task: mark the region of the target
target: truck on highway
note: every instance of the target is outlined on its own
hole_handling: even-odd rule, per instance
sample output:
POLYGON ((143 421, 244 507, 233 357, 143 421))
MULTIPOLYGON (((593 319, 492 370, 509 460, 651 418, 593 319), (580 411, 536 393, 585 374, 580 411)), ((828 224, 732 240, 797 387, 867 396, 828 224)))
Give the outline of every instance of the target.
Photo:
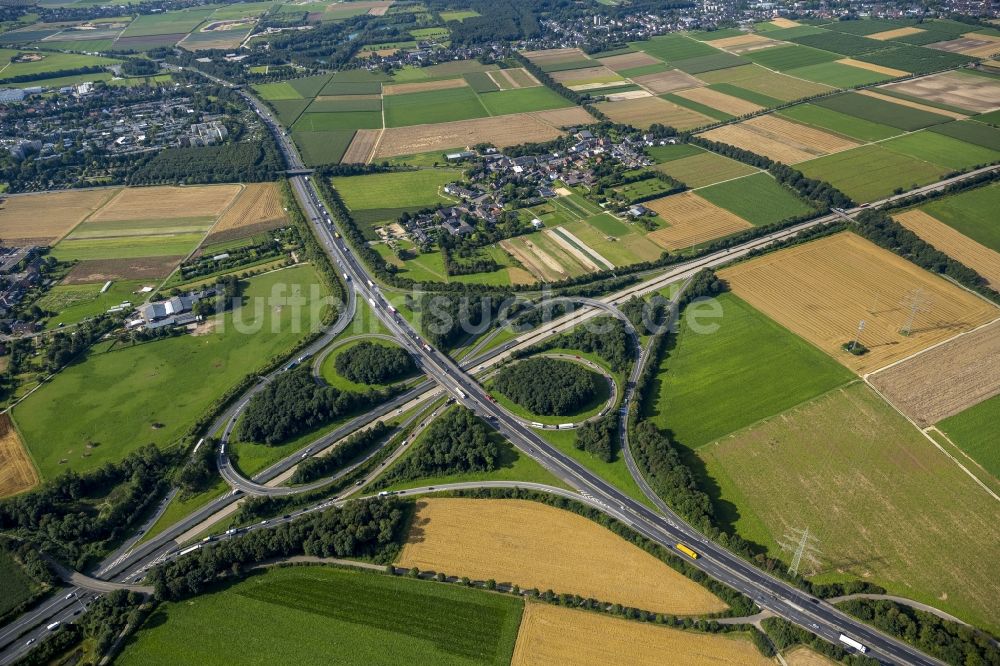
POLYGON ((50 631, 54 631, 56 629, 61 625, 61 621, 56 621, 46 626, 48 627, 45 628, 50 631))
POLYGON ((567 423, 563 424, 559 424, 558 427, 559 430, 566 430, 571 429, 575 426, 574 425, 573 423, 567 423))
POLYGON ((345 281, 350 281, 350 276, 345 272, 344 271, 343 276, 345 281))
POLYGON ((457 394, 463 399, 466 399, 467 397, 463 390, 456 390, 457 394))
POLYGON ((341 237, 339 233, 335 231, 334 233, 334 237, 339 239, 341 237))
POLYGON ((368 299, 367 299, 372 307, 377 307, 374 298, 369 297, 368 299))
POLYGON ((858 641, 847 636, 843 634, 840 634, 839 639, 841 642, 853 648, 861 653, 866 653, 868 648, 858 641))
POLYGON ((388 309, 391 314, 395 315, 397 312, 396 308, 390 305, 389 307, 388 305, 388 309))
POLYGON ((536 422, 532 422, 531 425, 536 428, 542 428, 544 427, 542 423, 536 422))
POLYGON ((676 544, 676 549, 682 553, 686 555, 692 559, 698 559, 699 555, 698 553, 689 547, 682 543, 676 544))
POLYGON ((432 349, 429 344, 425 343, 422 346, 424 350, 428 352, 432 352, 432 349))
POLYGON ((369 287, 372 288, 374 287, 374 284, 371 279, 367 279, 366 282, 369 287))

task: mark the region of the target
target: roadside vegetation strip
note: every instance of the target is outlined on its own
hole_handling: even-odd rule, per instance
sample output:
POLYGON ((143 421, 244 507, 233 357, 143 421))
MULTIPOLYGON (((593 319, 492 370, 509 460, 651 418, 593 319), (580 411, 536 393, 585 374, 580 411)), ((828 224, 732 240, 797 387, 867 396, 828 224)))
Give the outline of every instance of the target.
POLYGON ((500 499, 428 498, 419 501, 410 534, 397 561, 397 565, 515 584, 524 589, 551 590, 664 613, 687 615, 721 612, 728 607, 720 599, 643 550, 584 517, 533 501, 500 499))
POLYGON ((1000 320, 958 337, 869 376, 867 380, 898 409, 922 427, 926 427, 958 413, 1000 393, 1000 320))
POLYGON ((96 211, 119 192, 119 188, 99 188, 90 190, 76 190, 7 196, 0 208, 0 237, 8 244, 25 241, 34 244, 51 244, 67 235, 82 221, 96 211), (39 217, 38 211, 43 209, 46 215, 39 217))
POLYGON ((229 588, 203 595, 194 603, 168 603, 155 612, 119 658, 122 664, 175 664, 179 661, 215 666, 240 661, 247 663, 313 663, 319 655, 330 663, 412 663, 508 665, 516 638, 523 602, 513 597, 362 571, 321 567, 275 568, 229 588), (246 632, 246 627, 259 622, 261 617, 268 617, 268 631, 246 632))
POLYGON ((893 216, 895 220, 937 249, 954 258, 971 268, 984 277, 992 288, 1000 290, 1000 253, 982 245, 923 211, 916 208, 893 216))
POLYGON ((558 663, 571 663, 583 666, 602 666, 609 663, 653 664, 661 662, 667 654, 671 662, 700 666, 764 666, 772 663, 771 659, 764 657, 748 637, 704 634, 640 623, 579 610, 528 601, 525 608, 511 666, 527 666, 558 663))
POLYGON ((737 533, 777 556, 782 552, 778 543, 792 526, 804 524, 821 537, 819 564, 803 563, 802 573, 809 577, 834 573, 858 577, 914 600, 930 604, 988 631, 997 631, 997 619, 992 610, 1000 588, 985 554, 995 548, 1000 532, 995 520, 996 500, 864 383, 853 383, 783 413, 698 451, 706 466, 706 474, 719 485, 718 506, 732 505, 729 512, 737 533), (940 544, 944 534, 962 543, 964 548, 941 550, 940 544), (783 469, 782 483, 774 484, 774 469, 783 469), (861 530, 858 525, 879 524, 879 530, 861 530), (817 433, 822 433, 823 447, 815 447, 817 433))
POLYGON ((727 281, 735 294, 858 373, 865 373, 888 365, 921 350, 995 319, 1000 312, 995 306, 949 282, 854 234, 844 232, 743 262, 719 272, 720 277, 727 281), (844 351, 840 346, 855 340, 860 320, 866 322, 859 341, 870 351, 859 356, 844 351), (913 322, 908 324, 912 312, 913 322))

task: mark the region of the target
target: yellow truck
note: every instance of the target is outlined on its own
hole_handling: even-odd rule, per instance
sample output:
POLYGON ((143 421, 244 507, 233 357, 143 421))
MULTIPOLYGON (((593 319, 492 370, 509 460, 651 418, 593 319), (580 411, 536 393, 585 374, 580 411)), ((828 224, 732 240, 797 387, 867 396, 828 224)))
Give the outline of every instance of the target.
POLYGON ((700 555, 692 549, 682 543, 676 544, 676 549, 686 555, 693 559, 697 559, 700 555))

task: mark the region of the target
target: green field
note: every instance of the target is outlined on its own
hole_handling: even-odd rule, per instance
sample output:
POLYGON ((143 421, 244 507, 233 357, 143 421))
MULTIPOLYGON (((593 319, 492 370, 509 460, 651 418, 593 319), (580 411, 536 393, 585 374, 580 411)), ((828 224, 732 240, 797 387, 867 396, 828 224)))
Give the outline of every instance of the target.
MULTIPOLYGON (((30 62, 9 63, 6 57, 0 59, 0 81, 20 76, 32 76, 60 70, 65 70, 91 66, 116 64, 118 60, 95 56, 50 52, 33 52, 33 54, 43 56, 41 60, 30 62)), ((7 52, 4 54, 14 54, 17 52, 7 52)))
POLYGON ((342 96, 340 97, 325 97, 316 99, 308 106, 308 113, 321 112, 350 112, 373 111, 380 112, 382 107, 380 98, 370 98, 367 96, 342 96))
POLYGON ((935 182, 945 170, 937 166, 882 147, 878 144, 871 144, 797 164, 796 168, 807 176, 829 182, 858 202, 869 202, 890 195, 898 188, 905 190, 935 182))
POLYGON ((968 120, 941 124, 931 127, 929 131, 941 134, 972 144, 1000 152, 1000 129, 976 121, 968 120))
POLYGON ((483 106, 492 115, 501 115, 561 108, 572 106, 571 102, 546 87, 539 87, 523 88, 482 94, 479 98, 483 106))
POLYGON ((833 61, 840 57, 830 52, 798 45, 763 49, 747 53, 744 57, 767 68, 781 72, 788 70, 833 61))
POLYGON ((894 78, 888 75, 837 62, 825 62, 795 69, 789 70, 788 75, 797 77, 838 88, 850 88, 882 82, 894 78))
POLYGON ((287 81, 269 83, 255 84, 252 86, 259 96, 266 101, 281 100, 303 99, 303 96, 287 81))
POLYGON ((996 519, 996 501, 866 385, 858 381, 785 412, 697 452, 718 490, 717 511, 735 522, 736 532, 788 561, 789 553, 781 550, 777 542, 793 528, 808 527, 818 540, 820 566, 815 569, 804 561, 799 573, 818 573, 818 581, 857 578, 887 588, 888 592, 926 603, 994 633, 1000 625, 995 610, 1000 588, 994 562, 1000 531, 996 519))
POLYGON ((386 127, 397 127, 462 120, 483 117, 489 114, 474 91, 468 87, 387 96, 383 99, 386 127))
MULTIPOLYGON (((60 324, 69 325, 106 312, 110 308, 118 305, 125 301, 137 303, 146 297, 133 293, 146 283, 134 280, 116 280, 106 292, 100 293, 104 283, 67 285, 55 285, 37 303, 43 310, 56 313, 46 323, 46 329, 58 328, 60 324)), ((149 286, 156 286, 154 282, 148 282, 149 286)))
POLYGON ((304 666, 343 663, 384 664, 419 663, 448 665, 509 664, 518 630, 523 601, 511 596, 375 573, 320 567, 295 567, 268 571, 227 589, 198 597, 188 602, 163 604, 147 621, 145 627, 130 640, 117 662, 124 665, 193 664, 211 665, 296 663, 304 666), (248 627, 266 626, 268 631, 247 631, 248 627))
POLYGON ((691 156, 698 155, 705 153, 706 151, 692 144, 680 143, 675 145, 657 146, 650 147, 645 150, 656 162, 661 164, 691 156))
POLYGON ((809 34, 783 38, 799 44, 848 56, 854 56, 888 48, 886 44, 880 41, 844 33, 828 32, 809 34))
POLYGON ((310 166, 339 163, 354 137, 355 131, 351 129, 336 130, 315 132, 296 130, 291 134, 301 152, 304 162, 310 166))
POLYGON ((929 131, 920 131, 891 139, 880 144, 884 148, 935 164, 950 170, 963 170, 974 166, 987 165, 1000 159, 1000 152, 961 141, 946 135, 929 131))
POLYGON ((205 236, 202 232, 168 234, 152 234, 141 236, 126 236, 103 239, 66 239, 58 243, 52 253, 59 261, 112 259, 163 256, 184 256, 193 251, 205 236))
POLYGON ((721 121, 734 120, 735 116, 712 107, 686 98, 675 94, 664 94, 659 97, 675 104, 692 110, 710 118, 721 121))
POLYGON ((673 61, 720 53, 720 51, 704 43, 679 34, 670 34, 654 37, 647 41, 629 43, 636 50, 641 50, 659 59, 672 62, 673 61))
POLYGON ((283 100, 272 100, 268 103, 273 108, 278 119, 285 127, 291 127, 303 112, 312 104, 311 100, 303 99, 285 99, 283 100))
POLYGON ((208 9, 187 9, 156 14, 141 14, 123 31, 120 38, 188 33, 210 16, 216 8, 208 9))
POLYGON ((954 443, 996 478, 1000 480, 1000 449, 996 444, 996 425, 1000 420, 1000 394, 982 402, 936 424, 938 428, 954 443))
POLYGON ((455 10, 453 11, 442 11, 440 14, 442 21, 464 21, 465 19, 480 16, 478 12, 471 10, 455 10))
POLYGON ((719 183, 698 190, 698 195, 714 204, 730 211, 754 225, 765 225, 808 213, 813 210, 805 201, 799 198, 790 190, 780 184, 767 173, 758 173, 746 177, 719 183))
POLYGON ((214 331, 200 336, 185 335, 132 346, 102 343, 81 362, 71 364, 15 408, 13 416, 42 477, 47 479, 67 469, 84 471, 121 458, 145 444, 173 445, 210 404, 244 377, 276 355, 289 350, 322 316, 310 307, 296 308, 285 305, 295 292, 309 299, 313 284, 324 297, 326 292, 311 266, 302 266, 253 278, 246 283, 244 307, 221 316, 214 331), (57 419, 53 415, 73 413, 72 420, 57 419))
POLYGON ((293 127, 293 131, 306 132, 317 132, 339 130, 372 129, 382 129, 382 117, 380 111, 368 111, 322 112, 316 113, 311 111, 303 113, 293 127))
POLYGON ((690 448, 696 448, 853 380, 852 373, 809 344, 789 332, 732 294, 724 294, 717 299, 722 309, 722 318, 702 320, 719 326, 714 333, 699 333, 688 325, 687 314, 682 322, 676 346, 665 358, 655 381, 657 399, 651 406, 650 414, 659 426, 673 431, 678 442, 690 448))
POLYGON ((0 616, 15 608, 32 597, 34 585, 22 568, 5 550, 0 549, 0 616))
POLYGON ((389 209, 409 209, 416 210, 450 201, 439 194, 440 187, 461 178, 462 171, 453 169, 422 169, 413 171, 394 172, 334 178, 333 185, 340 194, 346 206, 353 211, 389 209))
POLYGON ((821 128, 863 142, 869 142, 878 141, 898 135, 901 131, 892 127, 859 118, 837 111, 812 104, 801 104, 779 111, 778 115, 806 124, 821 128))
POLYGON ((1000 224, 997 217, 997 208, 1000 203, 1000 184, 992 184, 950 196, 938 199, 919 207, 937 219, 983 245, 1000 253, 1000 224))
POLYGON ((714 54, 706 55, 688 59, 673 61, 671 64, 678 69, 691 75, 717 70, 725 69, 747 64, 750 62, 742 57, 728 53, 720 52, 714 54))
POLYGON ((928 73, 949 68, 958 67, 974 61, 975 59, 961 54, 904 44, 898 44, 893 47, 878 52, 861 55, 857 59, 878 65, 902 70, 913 73, 928 73))
POLYGON ((817 100, 813 104, 872 122, 890 126, 907 131, 912 131, 952 120, 945 116, 855 93, 847 93, 817 100))
POLYGON ((757 173, 758 169, 715 153, 707 151, 701 151, 700 153, 667 162, 656 167, 659 170, 684 183, 691 188, 700 188, 724 181, 757 173))

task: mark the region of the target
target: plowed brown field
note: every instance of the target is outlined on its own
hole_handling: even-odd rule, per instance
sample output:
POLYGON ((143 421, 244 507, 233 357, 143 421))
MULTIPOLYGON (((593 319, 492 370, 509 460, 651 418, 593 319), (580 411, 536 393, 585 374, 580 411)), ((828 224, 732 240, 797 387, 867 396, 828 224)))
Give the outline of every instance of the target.
POLYGON ((683 576, 648 553, 582 516, 532 501, 452 498, 432 498, 419 501, 410 534, 397 563, 401 567, 413 567, 483 580, 490 579, 517 584, 524 588, 550 589, 658 612, 687 615, 722 611, 727 606, 704 588, 683 576))
MULTIPOLYGON (((938 74, 883 86, 884 88, 898 91, 918 98, 945 104, 976 113, 985 112, 1000 106, 1000 81, 985 77, 954 72, 947 72, 942 74, 938 74)), ((941 109, 935 109, 934 113, 942 113, 941 109)), ((899 102, 897 98, 892 99, 899 102)))
POLYGON ((1000 310, 977 296, 934 275, 854 234, 845 232, 779 251, 738 264, 719 273, 736 295, 860 374, 876 370, 994 319, 1000 315, 1000 310), (870 351, 860 357, 842 351, 841 345, 854 339, 860 321, 866 322, 860 340, 870 351), (901 333, 907 324, 915 302, 917 310, 909 336, 901 333))
POLYGON ((167 277, 184 257, 180 256, 161 256, 101 260, 87 260, 81 261, 74 266, 63 280, 62 284, 85 284, 117 279, 151 279, 167 277))
POLYGON ((1000 322, 996 322, 952 340, 870 376, 871 383, 901 411, 924 427, 931 425, 991 397, 1000 393, 1000 322))
POLYGON ((774 662, 766 658, 743 636, 699 633, 674 629, 612 617, 595 613, 528 601, 525 607, 511 664, 515 666, 548 666, 552 664, 573 664, 577 666, 606 666, 610 664, 628 664, 632 666, 658 666, 664 664, 682 664, 690 666, 773 666, 774 662))

